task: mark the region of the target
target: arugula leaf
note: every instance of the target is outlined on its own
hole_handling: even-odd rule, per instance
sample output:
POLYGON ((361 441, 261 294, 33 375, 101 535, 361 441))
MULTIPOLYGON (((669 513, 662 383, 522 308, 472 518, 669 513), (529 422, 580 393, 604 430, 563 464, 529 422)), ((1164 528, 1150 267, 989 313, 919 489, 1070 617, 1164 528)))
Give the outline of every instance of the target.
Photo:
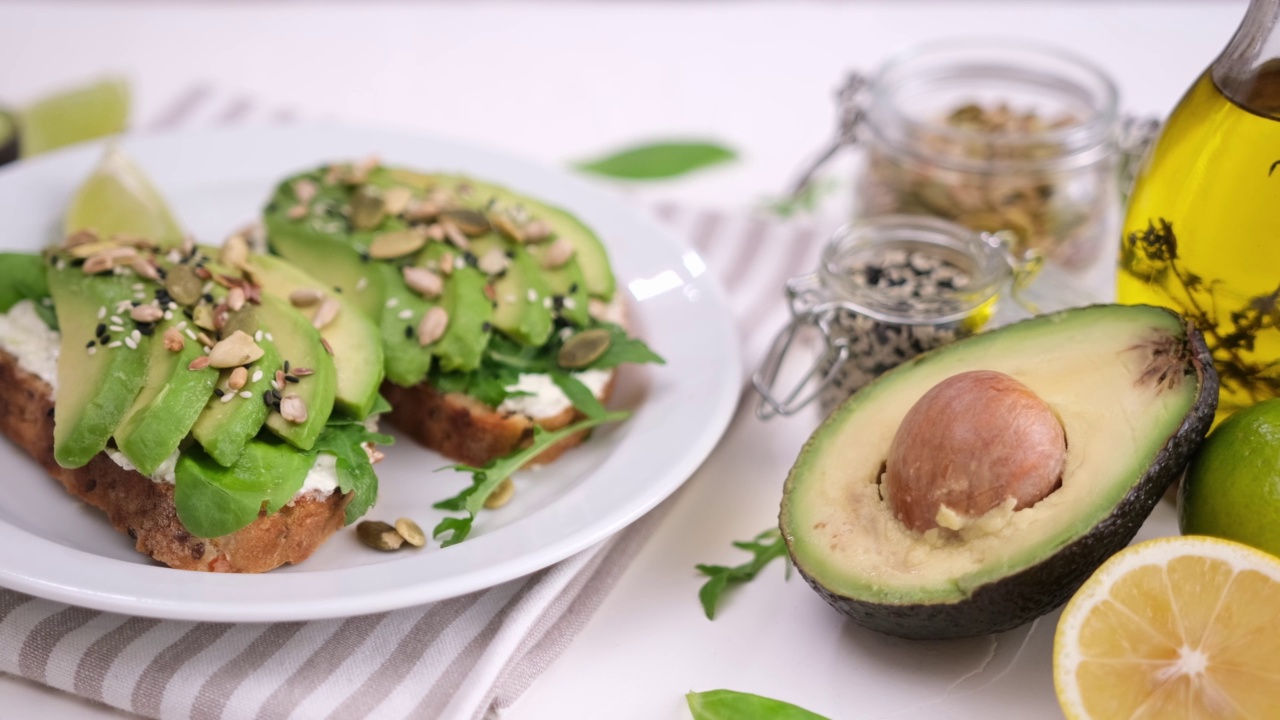
POLYGON ((32 300, 36 313, 50 329, 58 330, 58 326, 47 283, 44 259, 41 255, 28 253, 0 253, 0 312, 8 312, 14 304, 22 300, 32 300))
POLYGON ((757 695, 729 690, 719 689, 699 693, 691 692, 686 694, 686 701, 695 720, 828 720, 827 718, 789 703, 757 695))
POLYGON ((455 512, 466 512, 467 516, 462 518, 450 517, 444 519, 433 528, 432 537, 439 538, 443 535, 448 535, 441 543, 441 547, 448 547, 463 541, 470 533, 474 519, 483 506, 485 501, 502 482, 550 446, 577 432, 611 422, 619 421, 629 417, 630 412, 618 411, 588 418, 555 431, 548 432, 535 425, 533 440, 529 446, 504 457, 491 460, 482 467, 459 465, 447 466, 455 470, 472 473, 472 484, 456 495, 432 505, 437 509, 455 512))
POLYGON ((765 567, 776 558, 786 558, 786 576, 790 578, 790 562, 786 545, 778 528, 772 528, 758 534, 750 541, 734 541, 733 546, 754 555, 750 561, 734 567, 700 564, 696 566, 697 570, 710 578, 700 589, 699 598, 708 619, 714 619, 717 605, 723 593, 730 584, 739 584, 751 581, 765 567))
POLYGON ((695 170, 735 160, 738 155, 731 149, 711 142, 701 141, 670 141, 634 146, 604 157, 578 163, 576 169, 603 176, 636 180, 647 180, 671 178, 686 174, 695 170))
POLYGON ((366 513, 377 498, 377 477, 363 445, 366 441, 382 445, 391 445, 395 441, 390 436, 369 431, 364 425, 354 422, 332 422, 326 426, 317 439, 313 448, 312 457, 317 453, 327 453, 336 457, 336 471, 340 490, 345 493, 354 492, 353 496, 346 508, 345 523, 350 524, 366 513))
POLYGON ((602 416, 606 411, 603 405, 591 390, 575 377, 566 372, 557 370, 551 373, 551 378, 555 385, 561 389, 576 409, 580 411, 588 418, 594 418, 602 416))
POLYGON ((617 325, 608 323, 602 323, 598 326, 607 329, 611 334, 611 341, 609 346, 602 355, 589 365, 587 369, 611 369, 625 363, 641 364, 646 363, 665 364, 665 360, 654 352, 642 341, 636 338, 629 337, 624 329, 617 325))

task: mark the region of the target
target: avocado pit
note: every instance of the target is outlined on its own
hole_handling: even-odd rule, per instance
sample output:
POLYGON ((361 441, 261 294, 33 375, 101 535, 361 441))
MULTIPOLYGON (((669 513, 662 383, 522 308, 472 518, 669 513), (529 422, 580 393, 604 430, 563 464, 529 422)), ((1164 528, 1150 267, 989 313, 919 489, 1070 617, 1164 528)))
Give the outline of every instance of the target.
POLYGON ((881 487, 894 516, 910 529, 921 533, 941 526, 955 530, 1011 501, 1015 511, 1031 507, 1060 486, 1067 458, 1065 432, 1049 405, 1027 386, 1005 373, 978 369, 954 375, 934 385, 907 411, 891 443, 881 487))

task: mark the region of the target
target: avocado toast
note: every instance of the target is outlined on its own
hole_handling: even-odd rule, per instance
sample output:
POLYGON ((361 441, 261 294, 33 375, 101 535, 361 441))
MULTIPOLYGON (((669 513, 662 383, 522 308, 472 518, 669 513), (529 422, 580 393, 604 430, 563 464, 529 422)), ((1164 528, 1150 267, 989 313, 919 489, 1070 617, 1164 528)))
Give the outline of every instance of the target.
MULTIPOLYGON (((536 426, 548 431, 562 428, 600 407, 610 397, 618 364, 661 362, 661 358, 623 329, 624 309, 615 293, 615 279, 601 240, 572 214, 541 201, 491 183, 456 175, 425 173, 367 162, 326 165, 281 181, 263 214, 270 250, 322 280, 378 324, 386 361, 386 379, 381 390, 391 404, 390 421, 420 444, 477 467, 529 445, 536 426)), ((586 438, 586 431, 572 435, 536 456, 534 463, 548 463, 586 438)))
POLYGON ((372 430, 378 412, 386 409, 377 392, 382 376, 381 345, 363 342, 377 332, 362 314, 338 302, 309 308, 289 301, 285 281, 315 287, 320 284, 278 259, 253 257, 243 237, 234 237, 220 250, 121 233, 106 237, 81 228, 41 255, 4 254, 0 261, 0 428, 72 494, 103 510, 115 528, 130 535, 138 550, 174 568, 231 572, 260 572, 303 560, 337 529, 361 516, 376 498, 377 483, 371 464, 380 456, 371 443, 390 441, 372 430))

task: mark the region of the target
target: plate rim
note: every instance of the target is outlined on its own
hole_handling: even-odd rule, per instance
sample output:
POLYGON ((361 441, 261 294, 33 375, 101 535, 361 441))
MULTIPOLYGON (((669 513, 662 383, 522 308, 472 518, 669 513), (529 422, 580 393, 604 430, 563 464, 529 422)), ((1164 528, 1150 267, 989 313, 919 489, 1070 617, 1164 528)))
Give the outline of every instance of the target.
MULTIPOLYGON (((234 622, 300 621, 347 617, 421 605, 486 589, 546 569, 619 533, 677 491, 707 459, 728 429, 740 402, 743 370, 738 329, 722 287, 711 273, 704 271, 689 278, 716 317, 717 331, 734 351, 715 358, 722 381, 714 388, 715 405, 705 408, 702 429, 674 460, 665 461, 655 472, 663 481, 651 483, 650 489, 571 533, 530 551, 456 575, 447 582, 451 589, 439 593, 440 580, 406 584, 354 596, 342 595, 302 601, 252 600, 229 606, 198 600, 148 597, 148 593, 99 592, 80 583, 59 582, 13 569, 16 556, 46 553, 103 563, 103 569, 123 565, 143 574, 183 572, 157 564, 122 561, 73 548, 0 520, 0 586, 49 600, 125 615, 189 621, 234 622)), ((521 172, 545 176, 583 196, 583 202, 597 203, 643 228, 648 236, 659 237, 678 258, 697 252, 647 214, 611 193, 569 173, 508 153, 439 135, 330 123, 307 123, 286 127, 254 127, 142 134, 74 146, 0 169, 0 179, 33 173, 80 156, 92 157, 113 140, 126 148, 146 147, 170 142, 231 141, 244 137, 295 137, 305 133, 337 135, 449 146, 467 156, 511 166, 521 172)), ((633 439, 623 437, 615 448, 568 489, 579 487, 604 470, 633 439)), ((268 573, 259 575, 220 576, 230 587, 246 586, 261 578, 303 578, 306 574, 268 573)), ((379 562, 367 565, 325 569, 317 573, 357 576, 365 572, 386 571, 379 562)), ((553 198, 556 204, 576 204, 553 198)))

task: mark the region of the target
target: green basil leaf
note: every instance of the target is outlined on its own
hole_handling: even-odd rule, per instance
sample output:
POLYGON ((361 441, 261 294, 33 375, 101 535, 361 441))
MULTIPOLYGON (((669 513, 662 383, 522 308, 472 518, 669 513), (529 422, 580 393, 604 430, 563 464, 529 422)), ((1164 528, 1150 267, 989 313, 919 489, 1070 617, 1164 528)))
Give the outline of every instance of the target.
POLYGON ((604 157, 582 162, 575 165, 579 170, 608 177, 637 180, 663 179, 680 176, 699 169, 735 160, 737 156, 733 150, 712 142, 698 141, 673 141, 634 146, 604 157))
POLYGON ((693 692, 686 694, 686 701, 695 720, 828 720, 827 718, 789 703, 757 695, 729 690, 719 689, 699 693, 693 692))

